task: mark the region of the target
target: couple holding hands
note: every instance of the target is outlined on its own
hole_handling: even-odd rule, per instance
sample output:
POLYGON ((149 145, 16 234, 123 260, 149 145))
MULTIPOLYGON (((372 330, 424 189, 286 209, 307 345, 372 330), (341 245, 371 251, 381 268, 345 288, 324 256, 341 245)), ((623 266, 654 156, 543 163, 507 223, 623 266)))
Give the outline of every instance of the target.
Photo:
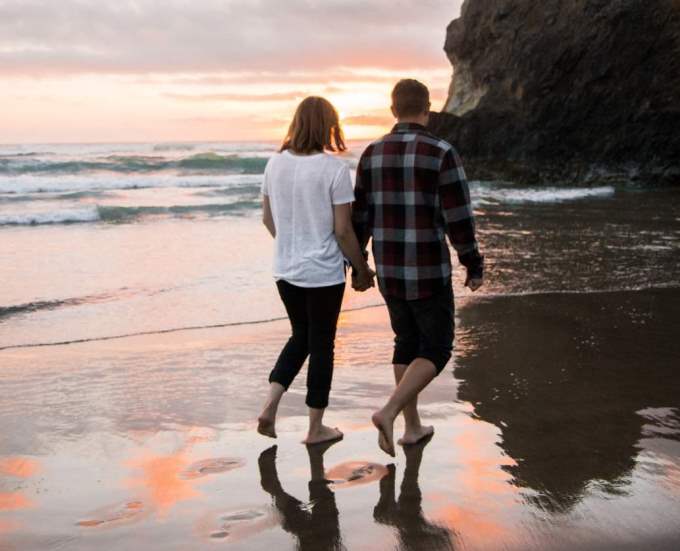
POLYGON ((310 445, 342 439, 342 431, 322 424, 332 382, 335 334, 345 288, 346 261, 352 266, 352 288, 362 292, 372 287, 377 272, 378 287, 386 303, 395 339, 392 361, 396 387, 386 404, 372 415, 380 448, 391 456, 395 455, 393 427, 396 417, 403 412, 406 428, 398 444, 412 445, 430 436, 434 428, 422 425, 417 408, 418 394, 441 372, 451 357, 454 335, 454 305, 448 237, 467 273, 466 286, 475 291, 483 284, 483 261, 475 237, 475 227, 468 186, 459 156, 452 145, 426 131, 430 108, 428 87, 413 79, 398 81, 392 92, 392 112, 398 121, 390 133, 369 145, 360 158, 353 188, 348 164, 331 153, 347 150, 336 110, 326 99, 311 96, 300 102, 280 151, 270 159, 265 169, 263 186, 263 222, 275 240, 274 278, 293 330, 269 376, 269 393, 257 423, 259 433, 276 438, 275 423, 279 401, 309 357, 306 404, 309 408, 309 430, 304 443, 310 445), (371 239, 375 272, 368 266, 366 248, 371 239))

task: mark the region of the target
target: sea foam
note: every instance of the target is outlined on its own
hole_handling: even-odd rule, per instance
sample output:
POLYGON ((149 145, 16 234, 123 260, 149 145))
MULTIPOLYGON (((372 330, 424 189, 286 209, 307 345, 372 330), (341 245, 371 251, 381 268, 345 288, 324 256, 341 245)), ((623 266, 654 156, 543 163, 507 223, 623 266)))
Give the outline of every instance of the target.
POLYGON ((94 204, 75 208, 66 208, 56 207, 51 210, 32 212, 20 212, 0 213, 0 226, 15 225, 31 225, 64 224, 101 222, 133 222, 150 217, 158 216, 187 218, 230 215, 237 215, 258 209, 261 205, 258 198, 244 198, 227 204, 217 203, 158 206, 119 206, 111 205, 103 206, 94 204))
POLYGON ((481 204, 498 203, 554 203, 578 200, 587 198, 608 197, 615 194, 615 188, 611 186, 589 187, 541 187, 527 188, 504 186, 496 184, 474 182, 471 186, 471 192, 474 199, 481 204))

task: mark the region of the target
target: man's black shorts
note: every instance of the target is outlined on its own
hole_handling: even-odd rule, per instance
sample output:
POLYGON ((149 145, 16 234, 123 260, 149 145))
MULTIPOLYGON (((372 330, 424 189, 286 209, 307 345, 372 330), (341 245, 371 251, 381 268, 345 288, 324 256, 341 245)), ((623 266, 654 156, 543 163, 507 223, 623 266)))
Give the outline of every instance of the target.
POLYGON ((406 300, 389 296, 384 296, 389 313, 392 327, 395 334, 395 345, 392 363, 407 365, 417 358, 425 358, 434 364, 439 375, 451 357, 454 337, 454 305, 452 285, 448 283, 444 288, 429 298, 414 300, 406 300))

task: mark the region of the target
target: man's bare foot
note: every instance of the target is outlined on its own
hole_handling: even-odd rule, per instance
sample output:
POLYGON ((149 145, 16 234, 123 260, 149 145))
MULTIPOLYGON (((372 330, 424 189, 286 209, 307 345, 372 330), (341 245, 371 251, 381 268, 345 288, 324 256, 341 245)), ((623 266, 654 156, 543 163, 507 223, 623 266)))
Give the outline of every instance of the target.
POLYGON ((264 413, 258 418, 258 423, 257 432, 265 436, 273 438, 278 438, 275 430, 275 417, 270 417, 264 413))
POLYGON ((333 428, 323 425, 318 430, 310 431, 307 436, 302 442, 307 445, 311 445, 342 440, 344 436, 342 432, 337 428, 333 428))
POLYGON ((406 446, 416 444, 434 434, 434 426, 421 426, 420 428, 413 430, 405 430, 403 437, 398 440, 398 445, 402 446, 406 446))
POLYGON ((393 457, 395 457, 395 452, 393 438, 393 427, 394 419, 390 421, 382 411, 380 411, 373 414, 372 418, 372 422, 379 432, 379 437, 378 442, 379 446, 384 452, 393 457))

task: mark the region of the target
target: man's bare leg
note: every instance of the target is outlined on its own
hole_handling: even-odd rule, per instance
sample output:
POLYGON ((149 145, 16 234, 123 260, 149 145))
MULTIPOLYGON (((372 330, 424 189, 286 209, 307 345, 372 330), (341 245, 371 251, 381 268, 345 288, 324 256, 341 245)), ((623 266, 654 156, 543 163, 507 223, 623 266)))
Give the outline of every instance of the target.
POLYGON ((279 403, 286 389, 280 384, 276 382, 272 382, 270 385, 269 394, 263 410, 258 419, 258 427, 257 429, 259 433, 272 438, 276 438, 275 424, 277 411, 279 403))
MULTIPOLYGON (((422 426, 417 407, 418 401, 418 395, 406 404, 402 412, 405 420, 405 428, 403 437, 398 440, 398 445, 409 445, 414 444, 431 435, 434 431, 434 426, 422 426)), ((398 385, 406 372, 408 365, 400 364, 396 364, 393 366, 396 385, 398 385)))
POLYGON ((407 368, 395 390, 385 406, 373 414, 372 421, 379 431, 379 447, 389 455, 395 456, 393 437, 393 428, 394 420, 409 402, 416 398, 420 391, 428 385, 437 374, 434 364, 430 361, 423 358, 416 358, 407 368))

